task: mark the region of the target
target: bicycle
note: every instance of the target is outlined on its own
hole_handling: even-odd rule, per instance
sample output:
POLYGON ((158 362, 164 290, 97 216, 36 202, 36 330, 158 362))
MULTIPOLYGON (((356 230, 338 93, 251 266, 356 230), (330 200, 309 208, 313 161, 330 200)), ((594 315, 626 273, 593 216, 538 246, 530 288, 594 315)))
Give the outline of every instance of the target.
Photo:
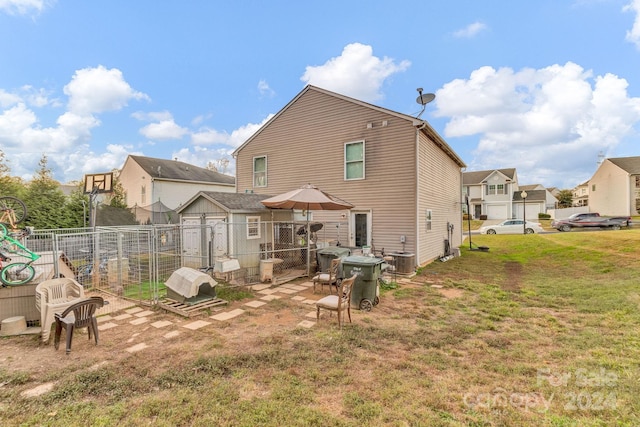
POLYGON ((17 224, 23 221, 27 215, 26 205, 18 198, 10 196, 2 196, 0 199, 0 223, 5 225, 9 230, 13 231, 17 230, 17 224))
MULTIPOLYGON (((35 276, 35 269, 31 264, 41 257, 27 248, 12 236, 5 225, 0 222, 0 281, 3 286, 16 286, 25 284, 31 281, 35 276), (2 265, 2 262, 10 262, 11 258, 4 253, 14 254, 31 260, 27 262, 16 262, 6 265, 2 265)), ((28 229, 19 234, 13 233, 18 238, 24 237, 30 233, 28 229)))

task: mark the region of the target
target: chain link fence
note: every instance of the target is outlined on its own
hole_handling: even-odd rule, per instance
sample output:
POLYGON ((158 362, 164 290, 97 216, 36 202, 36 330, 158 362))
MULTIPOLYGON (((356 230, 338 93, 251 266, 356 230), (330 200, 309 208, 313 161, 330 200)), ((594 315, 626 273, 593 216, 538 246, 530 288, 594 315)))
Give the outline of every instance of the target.
POLYGON ((257 222, 229 223, 221 221, 214 224, 192 225, 172 225, 126 226, 47 230, 36 230, 24 238, 22 243, 42 257, 34 263, 39 274, 33 279, 38 282, 57 277, 73 277, 88 289, 94 289, 129 299, 141 304, 154 305, 165 296, 165 282, 173 272, 181 267, 189 267, 206 271, 228 286, 242 286, 262 282, 281 282, 315 273, 316 267, 316 250, 338 242, 341 224, 294 222, 257 222))

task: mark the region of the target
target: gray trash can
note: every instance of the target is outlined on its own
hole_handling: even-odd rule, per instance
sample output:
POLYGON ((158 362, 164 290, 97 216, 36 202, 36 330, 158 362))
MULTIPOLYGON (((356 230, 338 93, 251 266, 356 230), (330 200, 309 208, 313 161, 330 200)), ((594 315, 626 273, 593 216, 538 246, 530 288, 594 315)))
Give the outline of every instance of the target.
POLYGON ((326 272, 330 267, 332 259, 341 258, 351 255, 351 250, 348 248, 331 246, 320 249, 316 251, 318 270, 322 272, 326 272))
POLYGON ((379 286, 378 279, 381 274, 382 267, 384 260, 379 258, 364 256, 349 256, 342 259, 343 278, 347 278, 352 277, 355 273, 358 276, 355 281, 352 291, 351 300, 351 306, 366 311, 370 311, 373 307, 379 303, 379 286))

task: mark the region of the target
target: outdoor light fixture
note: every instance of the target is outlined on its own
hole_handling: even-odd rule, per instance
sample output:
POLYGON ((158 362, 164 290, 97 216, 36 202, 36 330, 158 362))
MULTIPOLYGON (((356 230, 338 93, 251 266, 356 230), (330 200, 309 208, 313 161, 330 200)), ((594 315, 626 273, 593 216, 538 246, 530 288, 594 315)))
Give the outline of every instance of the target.
POLYGON ((526 234, 526 204, 527 192, 523 190, 520 195, 523 200, 523 234, 526 234))

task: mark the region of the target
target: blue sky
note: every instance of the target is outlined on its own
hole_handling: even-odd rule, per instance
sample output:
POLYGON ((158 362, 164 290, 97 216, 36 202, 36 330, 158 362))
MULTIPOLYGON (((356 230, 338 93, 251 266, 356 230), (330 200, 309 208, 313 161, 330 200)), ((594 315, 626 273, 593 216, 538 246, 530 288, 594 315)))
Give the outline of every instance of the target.
POLYGON ((419 115, 416 87, 437 95, 422 114, 472 170, 517 167, 520 183, 570 188, 592 177, 601 153, 606 157, 640 156, 640 0, 464 0, 437 1, 327 0, 320 1, 106 0, 0 0, 0 148, 5 154, 12 174, 29 180, 44 152, 58 181, 82 180, 84 174, 105 172, 122 167, 128 153, 183 161, 205 167, 211 161, 233 175, 236 167, 230 154, 309 83, 409 115, 419 115))

